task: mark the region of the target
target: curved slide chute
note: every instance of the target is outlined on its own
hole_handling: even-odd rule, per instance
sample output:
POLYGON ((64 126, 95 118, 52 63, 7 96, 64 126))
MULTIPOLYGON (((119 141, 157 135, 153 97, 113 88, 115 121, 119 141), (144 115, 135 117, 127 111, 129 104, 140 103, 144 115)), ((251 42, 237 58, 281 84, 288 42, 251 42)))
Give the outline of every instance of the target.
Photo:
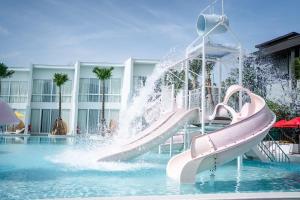
POLYGON ((183 109, 177 109, 174 111, 164 115, 149 127, 140 133, 134 138, 129 142, 113 152, 110 153, 99 158, 98 161, 126 161, 141 155, 156 147, 160 144, 164 143, 168 139, 177 133, 178 129, 183 126, 186 122, 190 121, 199 120, 199 108, 187 110, 183 109))
POLYGON ((263 98, 238 85, 233 85, 228 89, 223 102, 217 105, 213 114, 210 118, 213 118, 226 110, 232 115, 232 121, 230 125, 224 128, 209 134, 194 137, 192 140, 190 149, 171 158, 167 166, 167 174, 169 177, 182 183, 194 183, 197 173, 210 169, 214 169, 215 167, 226 163, 247 152, 258 144, 266 135, 275 122, 276 121, 276 117, 272 111, 267 106, 263 98), (244 104, 240 112, 236 113, 231 107, 227 105, 229 99, 234 93, 244 91, 250 96, 251 102, 244 104))

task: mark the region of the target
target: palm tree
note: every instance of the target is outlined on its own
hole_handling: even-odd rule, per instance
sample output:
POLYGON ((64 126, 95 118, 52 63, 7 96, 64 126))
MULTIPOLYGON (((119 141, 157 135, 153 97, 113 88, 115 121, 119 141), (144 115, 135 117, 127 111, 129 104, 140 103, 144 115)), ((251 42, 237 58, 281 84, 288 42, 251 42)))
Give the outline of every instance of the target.
POLYGON ((181 80, 184 80, 185 75, 185 71, 184 70, 178 71, 179 70, 170 69, 170 70, 166 72, 164 79, 165 84, 169 86, 174 85, 174 96, 175 98, 177 94, 184 86, 184 82, 181 80))
POLYGON ((7 78, 11 77, 14 73, 16 71, 10 70, 8 70, 8 68, 4 63, 0 63, 0 96, 1 94, 1 79, 7 78))
POLYGON ((199 59, 195 59, 191 61, 189 61, 189 66, 190 74, 192 78, 191 82, 192 86, 192 88, 193 90, 197 88, 198 88, 198 75, 201 73, 202 69, 201 61, 197 60, 199 59))
POLYGON ((59 73, 55 73, 54 76, 53 80, 56 84, 56 85, 59 89, 59 106, 58 111, 59 109, 58 117, 52 131, 53 134, 57 134, 59 135, 67 133, 63 123, 61 116, 61 100, 62 102, 61 95, 61 88, 63 84, 69 80, 69 79, 67 74, 59 73))
POLYGON ((113 69, 114 69, 113 67, 107 68, 102 68, 96 67, 93 69, 93 73, 95 73, 96 77, 101 81, 102 89, 102 105, 101 122, 101 129, 100 131, 102 136, 106 135, 105 134, 106 128, 105 113, 105 80, 107 80, 111 78, 113 69))

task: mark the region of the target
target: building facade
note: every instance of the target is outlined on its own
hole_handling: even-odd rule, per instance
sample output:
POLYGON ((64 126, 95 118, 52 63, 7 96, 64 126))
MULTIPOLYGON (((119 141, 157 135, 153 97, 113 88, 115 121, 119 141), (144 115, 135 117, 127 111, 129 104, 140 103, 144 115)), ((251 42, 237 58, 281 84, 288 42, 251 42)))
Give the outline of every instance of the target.
POLYGON ((106 81, 105 88, 105 115, 108 123, 110 120, 119 121, 119 113, 121 109, 125 109, 130 102, 133 96, 137 94, 140 88, 144 85, 147 78, 152 72, 159 60, 138 59, 130 58, 123 63, 85 62, 81 62, 77 61, 74 65, 52 65, 34 64, 29 67, 21 67, 9 68, 15 71, 12 77, 1 80, 1 93, 0 98, 10 104, 13 109, 23 114, 25 117, 24 121, 25 125, 25 133, 28 133, 28 126, 31 134, 49 134, 53 124, 58 116, 58 89, 53 81, 53 77, 55 73, 63 73, 67 74, 69 79, 62 87, 62 119, 66 122, 68 130, 68 134, 76 134, 76 132, 85 133, 97 133, 100 120, 100 116, 102 96, 102 88, 100 82, 92 71, 94 67, 114 67, 112 77, 106 81))
POLYGON ((296 70, 295 63, 295 59, 299 59, 300 55, 300 34, 296 32, 292 32, 287 34, 273 39, 262 43, 255 46, 258 50, 258 52, 262 57, 267 59, 273 65, 273 69, 272 69, 275 73, 278 81, 272 83, 272 88, 268 95, 270 99, 276 98, 277 99, 284 99, 284 102, 289 102, 290 106, 299 110, 300 108, 300 95, 297 94, 300 92, 300 80, 297 80, 297 76, 295 74, 296 70))

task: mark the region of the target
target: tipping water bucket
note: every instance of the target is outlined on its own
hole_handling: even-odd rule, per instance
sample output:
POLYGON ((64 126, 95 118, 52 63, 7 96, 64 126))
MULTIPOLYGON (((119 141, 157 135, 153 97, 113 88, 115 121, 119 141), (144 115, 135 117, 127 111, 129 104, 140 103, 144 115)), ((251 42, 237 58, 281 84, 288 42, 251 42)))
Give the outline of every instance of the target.
POLYGON ((202 35, 206 33, 216 26, 218 23, 224 21, 219 26, 214 29, 212 33, 216 34, 217 33, 223 33, 227 31, 227 29, 225 25, 229 26, 229 21, 227 17, 223 15, 224 16, 213 14, 208 15, 204 14, 202 14, 198 17, 197 26, 197 31, 199 35, 202 35))

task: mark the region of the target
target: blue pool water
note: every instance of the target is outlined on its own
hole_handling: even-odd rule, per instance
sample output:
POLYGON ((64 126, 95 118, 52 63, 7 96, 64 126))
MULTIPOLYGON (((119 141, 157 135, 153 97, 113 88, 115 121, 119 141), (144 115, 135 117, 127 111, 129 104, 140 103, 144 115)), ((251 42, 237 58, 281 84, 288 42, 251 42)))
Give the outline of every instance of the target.
POLYGON ((169 156, 149 153, 130 162, 122 163, 97 163, 94 156, 101 152, 101 148, 85 154, 77 145, 59 144, 0 144, 0 200, 34 199, 72 197, 86 197, 136 195, 168 195, 191 194, 233 192, 261 192, 284 191, 300 191, 300 165, 294 164, 289 165, 285 164, 265 164, 255 161, 245 161, 242 170, 238 171, 236 167, 236 160, 230 163, 217 169, 214 180, 211 179, 209 171, 197 176, 197 183, 193 185, 181 185, 167 178, 165 170, 169 156))

